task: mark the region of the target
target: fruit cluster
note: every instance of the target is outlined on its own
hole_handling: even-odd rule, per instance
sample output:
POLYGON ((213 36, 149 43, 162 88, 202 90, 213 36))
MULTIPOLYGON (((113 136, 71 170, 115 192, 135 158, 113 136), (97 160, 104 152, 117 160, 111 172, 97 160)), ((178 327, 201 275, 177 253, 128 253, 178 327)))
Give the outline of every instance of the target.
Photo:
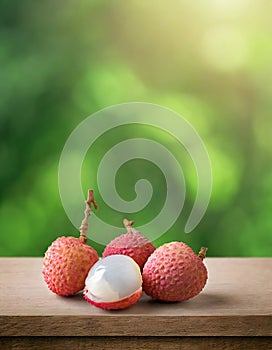
POLYGON ((86 204, 85 216, 80 227, 80 237, 61 237, 54 241, 45 253, 43 264, 43 273, 45 281, 51 291, 61 296, 73 295, 83 290, 84 297, 91 304, 104 309, 123 309, 133 305, 141 298, 143 292, 155 299, 171 302, 187 300, 199 294, 206 284, 207 278, 207 270, 203 262, 208 248, 202 248, 197 256, 189 246, 181 242, 173 242, 164 244, 156 249, 154 245, 138 231, 133 228, 133 222, 125 219, 124 224, 128 232, 116 238, 106 246, 101 259, 93 248, 87 245, 88 219, 91 213, 91 204, 97 209, 97 205, 94 199, 93 191, 89 189, 86 204))

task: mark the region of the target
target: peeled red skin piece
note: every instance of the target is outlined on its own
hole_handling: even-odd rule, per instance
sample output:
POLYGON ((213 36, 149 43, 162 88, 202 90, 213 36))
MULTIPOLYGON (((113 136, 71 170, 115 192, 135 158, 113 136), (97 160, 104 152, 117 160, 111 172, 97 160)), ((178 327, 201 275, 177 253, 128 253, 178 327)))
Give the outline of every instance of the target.
POLYGON ((144 265, 148 258, 156 249, 152 242, 147 238, 143 236, 140 232, 137 231, 133 233, 129 232, 117 237, 108 244, 105 249, 103 253, 103 257, 116 254, 121 254, 129 256, 138 264, 142 271, 144 265))
POLYGON ((193 252, 191 248, 184 243, 180 242, 172 242, 163 245, 154 251, 154 252, 148 259, 143 269, 142 277, 143 279, 143 289, 145 293, 155 299, 172 302, 187 300, 199 294, 206 284, 207 278, 207 270, 201 258, 193 252))
POLYGON ((97 252, 90 246, 82 242, 80 238, 62 236, 55 240, 47 250, 43 262, 43 268, 42 272, 44 276, 44 279, 50 290, 60 296, 66 296, 75 294, 83 289, 85 285, 85 280, 90 269, 99 258, 97 252))
POLYGON ((113 310, 124 309, 129 307, 133 305, 141 298, 142 294, 142 288, 141 288, 137 291, 131 295, 118 301, 114 302, 102 302, 104 301, 99 302, 92 300, 88 295, 88 291, 85 287, 84 293, 84 297, 88 302, 89 303, 99 308, 101 308, 107 310, 113 310))

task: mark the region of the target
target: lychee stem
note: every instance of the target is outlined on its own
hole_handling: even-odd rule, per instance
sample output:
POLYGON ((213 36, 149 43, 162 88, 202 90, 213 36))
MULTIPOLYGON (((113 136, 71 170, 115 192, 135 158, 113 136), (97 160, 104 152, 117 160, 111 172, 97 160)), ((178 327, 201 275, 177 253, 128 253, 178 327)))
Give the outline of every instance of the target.
POLYGON ((83 218, 79 231, 80 229, 80 237, 79 237, 82 242, 85 243, 87 242, 88 224, 88 219, 92 211, 91 208, 91 204, 93 204, 95 209, 97 210, 98 208, 98 206, 94 198, 94 191, 89 189, 88 192, 88 196, 86 201, 85 202, 86 204, 86 208, 84 212, 85 215, 84 220, 83 218))
POLYGON ((203 247, 202 246, 198 254, 198 257, 201 258, 202 261, 206 256, 206 253, 208 249, 209 248, 203 247))
POLYGON ((134 221, 130 220, 129 220, 125 218, 123 221, 123 223, 125 227, 129 233, 133 233, 134 232, 134 228, 132 227, 134 223, 134 221))

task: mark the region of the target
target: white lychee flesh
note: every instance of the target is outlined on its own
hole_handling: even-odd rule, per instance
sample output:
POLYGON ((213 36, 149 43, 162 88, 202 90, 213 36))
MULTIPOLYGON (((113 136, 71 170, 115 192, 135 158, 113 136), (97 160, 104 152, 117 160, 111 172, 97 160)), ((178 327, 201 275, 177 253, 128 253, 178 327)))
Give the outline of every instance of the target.
POLYGON ((100 303, 110 303, 119 302, 122 300, 134 295, 136 292, 139 296, 139 289, 141 292, 142 281, 141 272, 137 263, 131 258, 128 255, 114 255, 108 256, 96 262, 90 270, 85 282, 85 289, 86 293, 85 298, 91 300, 93 304, 100 303))

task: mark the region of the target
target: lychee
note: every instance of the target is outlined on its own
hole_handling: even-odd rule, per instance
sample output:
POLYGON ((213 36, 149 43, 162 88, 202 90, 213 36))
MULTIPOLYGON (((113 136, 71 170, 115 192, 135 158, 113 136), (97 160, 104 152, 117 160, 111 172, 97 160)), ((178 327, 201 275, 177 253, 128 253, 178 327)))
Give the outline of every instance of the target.
POLYGON ((85 215, 80 228, 80 238, 70 237, 59 237, 47 248, 43 262, 43 268, 42 272, 46 283, 50 290, 60 296, 66 296, 75 294, 84 288, 86 277, 90 269, 98 260, 98 254, 92 247, 86 244, 88 228, 88 218, 91 213, 91 205, 92 203, 97 210, 97 205, 94 199, 93 190, 88 190, 88 198, 86 201, 86 206, 85 215))
POLYGON ((85 299, 91 304, 97 307, 110 310, 119 309, 123 309, 131 306, 139 300, 142 294, 142 280, 140 268, 134 260, 128 256, 124 255, 113 255, 101 259, 92 266, 86 279, 84 293, 85 299))
POLYGON ((124 224, 127 230, 127 233, 121 235, 112 240, 106 247, 103 253, 103 257, 116 254, 121 254, 129 256, 139 265, 140 269, 142 269, 146 261, 152 252, 156 249, 152 242, 146 237, 145 237, 138 231, 131 226, 135 223, 133 221, 129 221, 126 219, 123 220, 124 224))
POLYGON ((143 269, 142 277, 143 279, 143 290, 150 296, 155 299, 172 302, 186 300, 198 295, 205 286, 207 279, 207 270, 202 260, 205 258, 207 248, 201 248, 200 252, 197 256, 190 247, 184 243, 180 242, 170 242, 172 243, 167 243, 156 249, 149 257, 143 269))

